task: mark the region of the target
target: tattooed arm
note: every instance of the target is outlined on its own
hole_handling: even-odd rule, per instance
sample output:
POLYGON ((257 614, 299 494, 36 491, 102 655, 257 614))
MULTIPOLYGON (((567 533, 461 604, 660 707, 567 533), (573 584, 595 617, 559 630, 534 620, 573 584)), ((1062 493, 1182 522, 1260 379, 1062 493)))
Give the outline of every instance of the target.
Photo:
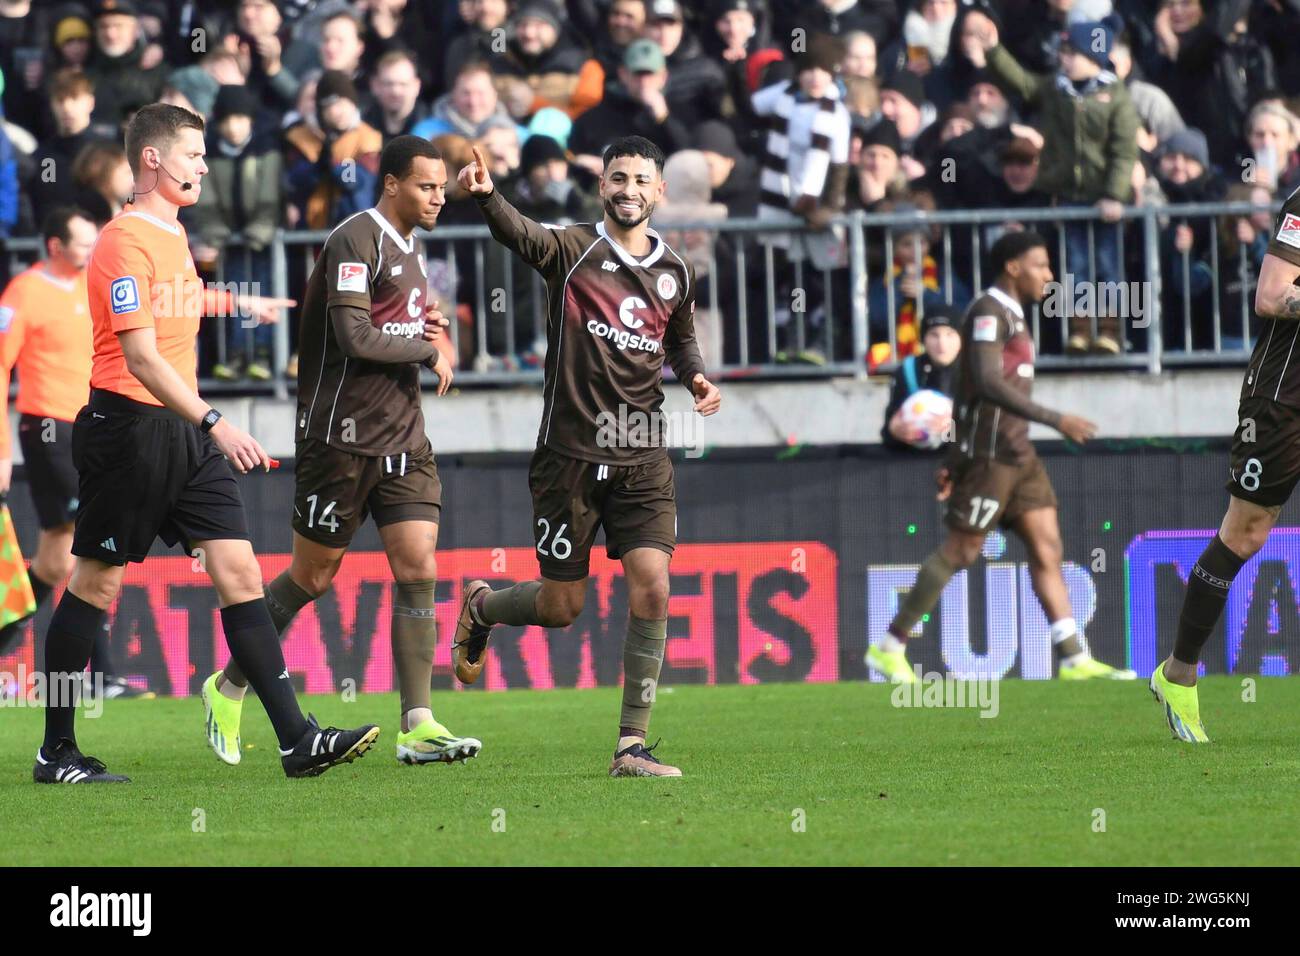
POLYGON ((1263 258, 1255 299, 1255 310, 1261 318, 1300 321, 1300 285, 1295 285, 1300 276, 1300 265, 1271 252, 1263 258))

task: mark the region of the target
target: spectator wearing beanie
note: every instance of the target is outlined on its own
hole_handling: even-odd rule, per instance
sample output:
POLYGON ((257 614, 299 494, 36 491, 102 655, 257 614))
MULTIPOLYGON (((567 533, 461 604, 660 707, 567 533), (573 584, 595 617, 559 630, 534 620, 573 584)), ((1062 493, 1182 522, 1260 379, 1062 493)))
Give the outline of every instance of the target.
MULTIPOLYGON (((755 112, 766 119, 769 129, 760 181, 761 191, 760 218, 787 218, 792 211, 805 217, 812 225, 823 228, 834 211, 836 178, 841 191, 846 181, 851 121, 835 83, 841 49, 833 37, 814 37, 795 61, 796 79, 783 81, 756 92, 752 100, 755 112)), ((778 235, 775 244, 783 244, 778 235)))
POLYGON ((701 124, 694 130, 693 143, 703 154, 710 171, 711 201, 725 205, 731 218, 751 218, 757 215, 760 190, 760 167, 755 159, 741 151, 732 128, 720 120, 710 120, 701 124))
MULTIPOLYGON (((845 206, 851 117, 841 98, 837 78, 842 47, 837 38, 822 35, 810 39, 805 50, 794 60, 795 78, 773 84, 753 94, 753 110, 769 124, 760 177, 759 219, 786 219, 793 213, 803 218, 814 231, 776 231, 760 235, 763 243, 782 253, 776 257, 783 272, 777 298, 788 303, 797 270, 785 268, 787 262, 809 262, 812 268, 803 270, 807 324, 826 326, 824 271, 842 267, 846 249, 842 227, 828 228, 831 218, 845 206)), ((796 353, 799 361, 825 362, 819 351, 803 349, 802 334, 808 330, 802 317, 795 323, 793 312, 782 308, 777 312, 779 362, 796 353)))
POLYGON ((900 168, 902 146, 896 129, 891 121, 883 119, 876 126, 855 131, 854 137, 859 144, 856 161, 848 190, 848 208, 873 212, 878 211, 883 203, 894 202, 907 195, 907 181, 900 168))
POLYGON ((882 116, 893 123, 899 135, 902 149, 902 168, 909 181, 925 174, 925 159, 916 152, 922 133, 933 124, 936 114, 934 107, 926 100, 922 80, 912 72, 904 70, 893 75, 882 87, 880 94, 880 109, 882 116))
MULTIPOLYGON (((199 199, 191 212, 191 234, 198 240, 193 255, 198 264, 213 263, 222 282, 247 283, 269 295, 271 273, 269 246, 281 221, 281 184, 282 158, 268 137, 256 135, 253 124, 260 103, 246 86, 226 85, 218 90, 207 138, 207 172, 199 199), (228 244, 235 234, 243 238, 239 246, 228 244)), ((269 324, 247 329, 237 317, 226 317, 224 321, 225 353, 213 367, 213 377, 229 382, 244 375, 258 382, 271 378, 271 329, 269 324)))
POLYGON ((93 33, 90 22, 78 12, 70 12, 55 21, 50 35, 51 59, 47 75, 52 75, 59 70, 68 68, 83 71, 89 60, 93 46, 93 33))
POLYGON ((757 129, 760 125, 752 112, 750 76, 756 64, 774 53, 780 54, 771 41, 766 8, 760 0, 714 0, 705 22, 703 48, 723 72, 728 98, 746 129, 757 129))
POLYGON ((605 146, 617 138, 628 135, 641 135, 655 143, 667 154, 689 147, 692 139, 690 128, 672 112, 664 93, 668 80, 666 60, 659 46, 649 39, 639 39, 628 46, 617 87, 608 88, 600 104, 577 118, 569 138, 569 148, 578 163, 593 174, 599 175, 603 169, 602 156, 605 146))
POLYGON ((349 76, 339 71, 325 71, 318 82, 314 98, 320 132, 305 123, 298 123, 286 132, 286 176, 290 201, 299 204, 303 211, 302 226, 309 229, 331 228, 348 216, 372 206, 377 186, 378 161, 382 146, 382 133, 361 121, 356 87, 349 76))
POLYGON ((921 324, 923 352, 905 357, 895 371, 881 431, 882 444, 891 450, 922 454, 938 454, 939 450, 919 449, 911 443, 921 436, 909 433, 900 414, 901 406, 906 399, 917 391, 932 390, 952 397, 956 362, 961 349, 960 329, 964 310, 954 305, 938 304, 927 311, 921 324))
MULTIPOLYGON (((1168 349, 1209 349, 1214 347, 1212 323, 1213 293, 1212 272, 1209 261, 1211 244, 1215 239, 1212 220, 1202 217, 1190 219, 1176 219, 1170 222, 1161 237, 1161 249, 1165 343, 1168 349), (1192 342, 1185 341, 1185 319, 1190 321, 1192 342)), ((1167 202, 1172 204, 1222 201, 1227 187, 1211 165, 1211 155, 1205 134, 1199 130, 1189 127, 1173 135, 1160 149, 1156 178, 1167 202)))
POLYGON ((707 119, 730 117, 735 111, 728 92, 726 78, 719 64, 708 57, 695 33, 686 31, 683 6, 676 0, 647 0, 647 21, 645 35, 661 49, 665 58, 668 77, 663 93, 670 111, 690 128, 707 119))
POLYGON ((94 6, 95 49, 86 70, 95 87, 96 105, 95 121, 118 128, 139 107, 156 101, 162 89, 166 68, 161 64, 145 67, 146 44, 139 26, 137 5, 131 0, 98 0, 94 6))
POLYGON ((544 107, 557 107, 575 119, 601 100, 605 81, 604 70, 565 34, 565 13, 555 0, 523 0, 510 20, 510 36, 505 53, 493 54, 490 60, 499 93, 509 112, 518 120, 525 120, 544 107))
MULTIPOLYGON (((1119 282, 1119 230, 1123 206, 1133 200, 1133 169, 1138 157, 1136 113, 1125 88, 1115 74, 1109 56, 1115 37, 1109 25, 1095 20, 1072 23, 1059 53, 1060 69, 1053 77, 1025 71, 1000 41, 997 26, 984 14, 970 13, 966 21, 978 21, 978 38, 986 53, 989 69, 1005 87, 1038 111, 1044 143, 1038 178, 1039 185, 1062 206, 1097 206, 1103 223, 1084 219, 1065 223, 1066 255, 1064 270, 1078 282, 1119 282)), ((1072 316, 1069 351, 1078 352, 1090 347, 1113 354, 1120 350, 1119 316, 1097 315, 1097 337, 1090 342, 1092 316, 1072 316)))

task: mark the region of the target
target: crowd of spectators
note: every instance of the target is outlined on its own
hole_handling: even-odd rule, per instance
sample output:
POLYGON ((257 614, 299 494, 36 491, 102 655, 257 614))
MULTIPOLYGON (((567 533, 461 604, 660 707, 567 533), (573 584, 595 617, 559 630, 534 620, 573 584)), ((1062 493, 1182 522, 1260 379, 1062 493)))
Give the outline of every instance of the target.
MULTIPOLYGON (((136 108, 159 99, 193 109, 208 120, 208 173, 199 204, 183 212, 197 265, 214 280, 269 282, 278 231, 325 230, 375 201, 378 155, 389 138, 408 133, 433 139, 447 156, 451 181, 478 144, 507 196, 528 214, 549 221, 582 221, 602 214, 595 188, 603 145, 622 134, 645 134, 670 154, 669 192, 654 221, 698 266, 701 338, 719 349, 709 361, 864 361, 872 367, 920 353, 924 315, 942 303, 962 308, 976 290, 979 252, 1019 221, 955 227, 946 235, 924 223, 867 233, 871 349, 852 356, 847 236, 836 213, 1055 207, 1092 210, 1093 219, 1034 225, 1050 236, 1054 270, 1079 282, 1142 278, 1144 246, 1126 209, 1139 205, 1239 199, 1270 203, 1300 185, 1300 58, 1286 49, 1300 33, 1300 0, 632 0, 0 0, 0 239, 36 235, 44 212, 71 199, 102 223, 121 209, 132 189, 120 132, 136 108), (794 215, 806 229, 758 235, 674 230, 674 222, 794 215)), ((1222 345, 1240 345, 1249 333, 1239 319, 1267 238, 1267 216, 1161 219, 1166 348, 1209 348, 1212 312, 1223 313, 1222 345)), ((453 242, 459 252, 430 274, 461 322, 462 359, 482 369, 533 366, 542 358, 532 277, 489 248, 478 271, 472 246, 453 242), (493 314, 484 291, 510 286, 516 313, 486 329, 487 354, 476 349, 475 317, 493 314)), ((223 379, 271 377, 270 330, 230 325, 205 341, 204 370, 223 379)), ((1120 315, 1102 313, 1042 325, 1044 349, 1115 354, 1142 344, 1120 315)), ((477 224, 477 211, 452 188, 442 223, 477 224)), ((289 248, 291 263, 309 262, 310 244, 289 248)), ((295 265, 290 293, 306 279, 295 265)))

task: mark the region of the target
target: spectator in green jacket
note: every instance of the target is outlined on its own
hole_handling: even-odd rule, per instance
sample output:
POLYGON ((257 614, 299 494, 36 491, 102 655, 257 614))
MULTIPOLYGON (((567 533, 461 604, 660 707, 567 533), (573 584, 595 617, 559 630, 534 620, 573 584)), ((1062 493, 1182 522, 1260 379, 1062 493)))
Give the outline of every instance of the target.
MULTIPOLYGON (((1099 229, 1092 220, 1074 220, 1064 224, 1066 257, 1063 271, 1072 275, 1075 283, 1120 281, 1119 224, 1125 204, 1132 201, 1132 171, 1138 157, 1136 112, 1125 88, 1116 75, 1110 55, 1116 41, 1112 28, 1103 20, 1071 23, 1059 49, 1059 70, 1054 76, 1027 72, 1000 42, 996 25, 984 13, 974 12, 967 15, 969 54, 975 63, 982 52, 988 67, 1003 88, 1019 96, 1036 116, 1044 141, 1037 184, 1061 206, 1096 206, 1103 224, 1099 229)), ((1090 348, 1114 354, 1121 350, 1120 316, 1099 315, 1094 339, 1089 316, 1072 316, 1068 350, 1082 353, 1090 348)))
MULTIPOLYGON (((223 283, 235 283, 242 294, 269 294, 271 278, 270 244, 282 220, 281 187, 282 160, 275 140, 253 131, 258 102, 250 88, 240 85, 221 85, 214 106, 206 159, 208 170, 198 202, 193 208, 194 258, 199 265, 218 265, 217 272, 223 283), (231 241, 234 236, 242 237, 237 244, 231 241)), ((244 376, 258 382, 271 378, 271 328, 267 325, 248 324, 237 315, 223 318, 225 352, 213 366, 213 376, 227 382, 244 376)))

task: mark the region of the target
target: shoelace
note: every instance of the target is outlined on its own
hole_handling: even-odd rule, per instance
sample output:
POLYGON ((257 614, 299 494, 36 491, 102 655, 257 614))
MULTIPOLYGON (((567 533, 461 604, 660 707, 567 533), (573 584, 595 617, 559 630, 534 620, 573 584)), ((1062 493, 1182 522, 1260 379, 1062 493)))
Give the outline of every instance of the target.
POLYGON ((82 765, 84 769, 88 769, 93 775, 104 774, 107 769, 105 764, 96 758, 82 755, 82 765))
POLYGON ((657 764, 663 764, 653 755, 652 751, 656 749, 662 741, 662 738, 658 738, 653 746, 647 747, 643 744, 634 745, 631 749, 631 755, 641 757, 657 764))

